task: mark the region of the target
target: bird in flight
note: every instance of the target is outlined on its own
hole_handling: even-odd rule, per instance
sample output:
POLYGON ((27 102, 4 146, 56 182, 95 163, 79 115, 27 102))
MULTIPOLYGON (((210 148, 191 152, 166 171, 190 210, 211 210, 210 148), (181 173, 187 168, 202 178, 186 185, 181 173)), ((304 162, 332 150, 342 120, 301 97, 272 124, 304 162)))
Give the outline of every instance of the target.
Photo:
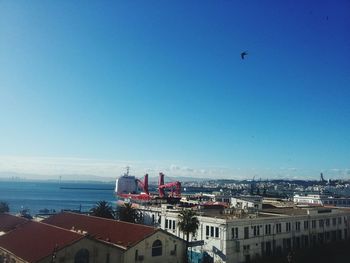
POLYGON ((245 51, 241 53, 241 59, 245 59, 246 58, 244 57, 248 55, 247 51, 245 51))

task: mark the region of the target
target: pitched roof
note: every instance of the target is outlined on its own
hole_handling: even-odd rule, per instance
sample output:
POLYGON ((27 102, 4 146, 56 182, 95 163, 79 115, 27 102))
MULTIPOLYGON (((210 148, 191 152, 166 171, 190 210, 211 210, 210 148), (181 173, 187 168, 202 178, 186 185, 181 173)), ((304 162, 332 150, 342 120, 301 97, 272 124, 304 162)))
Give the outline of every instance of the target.
POLYGON ((78 230, 87 231, 89 235, 99 240, 117 245, 126 248, 134 245, 159 230, 156 228, 147 226, 108 219, 98 217, 72 213, 68 212, 64 212, 52 216, 44 220, 45 223, 55 225, 69 230, 73 229, 78 230))
POLYGON ((28 222, 28 220, 24 218, 15 216, 10 214, 5 213, 1 213, 0 216, 0 232, 7 232, 15 228, 20 225, 28 222))
POLYGON ((28 262, 36 262, 41 259, 51 255, 54 251, 55 247, 58 250, 80 239, 84 238, 84 236, 80 234, 50 225, 32 221, 30 221, 18 227, 14 230, 0 237, 0 246, 20 258, 28 262))

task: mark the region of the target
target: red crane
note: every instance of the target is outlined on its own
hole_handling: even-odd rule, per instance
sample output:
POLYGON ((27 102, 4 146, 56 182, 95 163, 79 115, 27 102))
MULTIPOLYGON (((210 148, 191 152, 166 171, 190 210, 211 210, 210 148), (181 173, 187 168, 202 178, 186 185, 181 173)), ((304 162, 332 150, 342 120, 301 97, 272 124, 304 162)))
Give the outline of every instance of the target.
POLYGON ((164 184, 164 175, 163 173, 159 173, 159 177, 158 186, 159 196, 163 198, 164 196, 165 198, 165 189, 171 188, 171 192, 170 196, 175 197, 180 197, 181 195, 181 184, 179 181, 173 182, 168 183, 164 184))
POLYGON ((149 195, 148 182, 148 174, 145 174, 144 179, 142 182, 140 179, 136 179, 136 183, 137 182, 139 187, 142 188, 146 195, 149 195))

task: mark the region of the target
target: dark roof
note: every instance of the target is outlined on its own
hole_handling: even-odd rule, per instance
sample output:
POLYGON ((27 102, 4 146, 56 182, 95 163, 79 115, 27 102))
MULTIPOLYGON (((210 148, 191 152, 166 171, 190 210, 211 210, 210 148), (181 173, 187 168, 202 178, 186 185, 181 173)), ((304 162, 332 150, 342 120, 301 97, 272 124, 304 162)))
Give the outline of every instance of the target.
POLYGON ((0 232, 7 232, 11 230, 16 228, 18 226, 28 222, 28 220, 24 218, 15 216, 10 214, 4 213, 0 213, 0 232))
POLYGON ((36 262, 41 259, 53 254, 55 248, 59 250, 64 247, 75 242, 84 237, 83 235, 47 224, 31 221, 23 224, 12 231, 0 237, 0 246, 20 258, 28 262, 36 262))
POLYGON ((67 212, 63 212, 52 216, 44 220, 45 223, 50 224, 70 230, 77 230, 87 231, 89 235, 99 240, 117 245, 126 248, 134 245, 149 236, 158 231, 158 229, 156 228, 143 225, 129 223, 115 220, 67 212))

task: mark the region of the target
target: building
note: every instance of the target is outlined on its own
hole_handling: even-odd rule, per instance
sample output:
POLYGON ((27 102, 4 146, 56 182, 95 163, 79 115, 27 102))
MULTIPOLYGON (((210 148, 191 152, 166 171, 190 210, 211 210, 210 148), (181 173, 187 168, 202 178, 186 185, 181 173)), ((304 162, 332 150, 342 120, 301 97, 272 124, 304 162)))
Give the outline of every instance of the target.
POLYGON ((263 209, 262 208, 262 199, 264 199, 260 196, 240 196, 238 197, 231 197, 231 203, 230 201, 231 207, 233 207, 239 209, 255 211, 263 209))
MULTIPOLYGON (((0 262, 13 263, 17 263, 38 262, 42 263, 57 262, 83 262, 93 254, 94 250, 100 244, 84 235, 42 223, 27 220, 29 221, 18 226, 0 237, 0 262)), ((96 259, 99 257, 94 255, 96 259)))
POLYGON ((296 194, 295 196, 294 194, 293 200, 295 204, 307 205, 326 206, 349 207, 350 207, 350 198, 342 197, 336 198, 338 197, 334 197, 323 195, 300 195, 296 194))
POLYGON ((40 222, 30 221, 32 220, 18 221, 18 217, 9 215, 0 219, 6 218, 6 224, 2 220, 0 224, 1 229, 5 229, 9 230, 0 237, 0 263, 25 263, 29 262, 46 263, 60 262, 82 263, 93 262, 100 263, 119 262, 123 263, 140 262, 144 263, 151 262, 162 262, 179 263, 184 261, 185 251, 185 244, 183 240, 163 230, 152 227, 90 216, 65 212, 53 216, 40 222))
POLYGON ((153 263, 161 262, 178 263, 184 261, 185 251, 185 242, 181 239, 160 229, 143 225, 129 223, 125 222, 85 215, 65 212, 55 215, 43 221, 48 224, 69 230, 87 233, 89 237, 110 246, 118 248, 122 251, 121 257, 117 260, 110 259, 110 262, 155 262, 153 263))
MULTIPOLYGON (((293 249, 297 249, 334 241, 348 239, 349 235, 350 210, 331 208, 322 208, 312 207, 306 208, 283 207, 277 208, 264 209, 251 213, 242 210, 232 209, 222 209, 217 211, 202 209, 197 210, 198 217, 200 224, 199 228, 195 236, 190 237, 194 244, 199 245, 192 247, 192 252, 193 262, 198 262, 202 255, 206 255, 210 260, 207 262, 226 262, 235 263, 248 262, 253 258, 266 255, 286 253, 293 249)), ((144 207, 142 210, 146 223, 158 225, 163 229, 182 238, 183 235, 177 226, 180 209, 169 205, 164 205, 161 207, 144 207)))

